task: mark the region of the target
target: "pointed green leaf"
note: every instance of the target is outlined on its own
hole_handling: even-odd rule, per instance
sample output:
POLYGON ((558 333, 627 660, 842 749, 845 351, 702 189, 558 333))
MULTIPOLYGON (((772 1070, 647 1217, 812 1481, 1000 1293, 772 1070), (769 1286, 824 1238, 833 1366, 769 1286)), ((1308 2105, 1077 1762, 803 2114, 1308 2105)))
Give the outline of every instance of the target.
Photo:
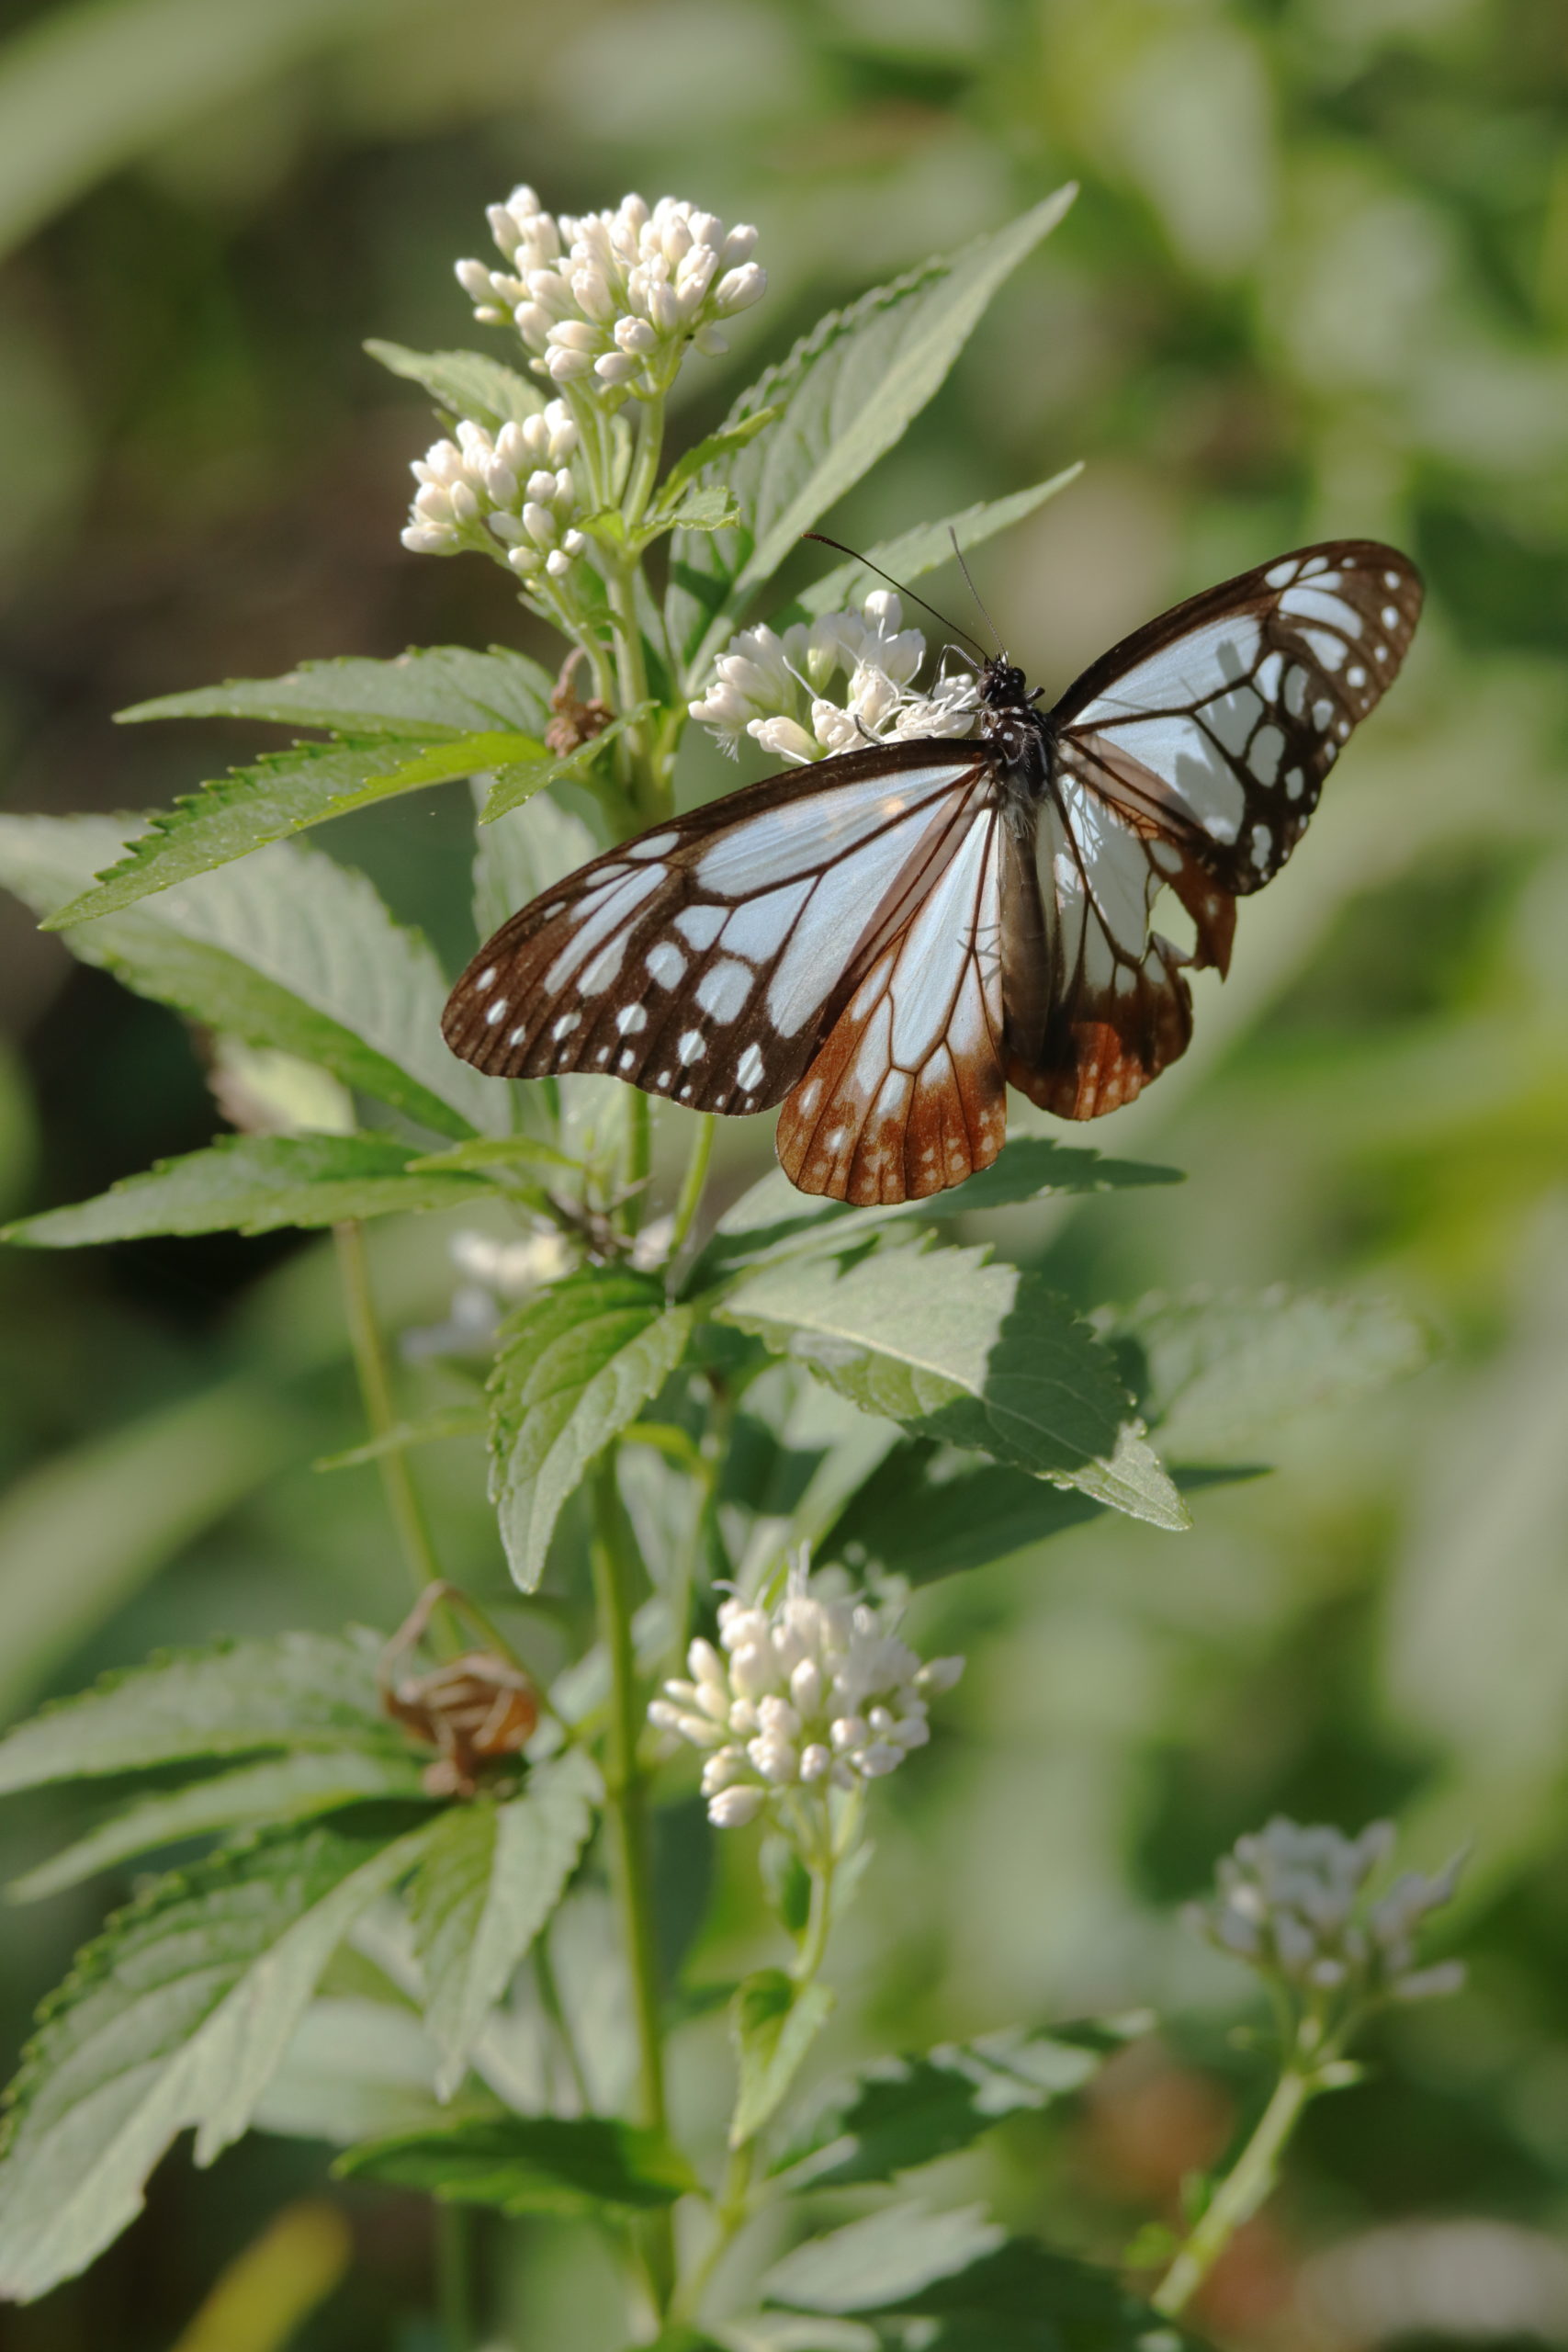
POLYGON ((786 2096, 810 2048, 832 2010, 835 1998, 830 1989, 818 1982, 803 1985, 778 1968, 753 1973, 739 1985, 731 2007, 731 2028, 738 2058, 739 2086, 729 2134, 730 2146, 739 2148, 763 2127, 786 2096))
POLYGON ((543 1570, 550 1535, 562 1505, 607 1443, 632 1422, 681 1362, 692 1325, 690 1309, 668 1306, 658 1279, 621 1268, 585 1269, 524 1303, 505 1325, 491 1384, 491 1490, 513 1577, 525 1591, 534 1589, 543 1570))
POLYGON ((645 717, 653 706, 644 703, 615 718, 574 750, 558 756, 519 756, 499 765, 479 818, 480 825, 489 825, 554 784, 580 779, 626 729, 645 717))
POLYGON ((196 2161, 205 2165, 243 2133, 332 1953, 355 1918, 416 1861, 426 1832, 419 1827, 396 1836, 359 1808, 341 1826, 280 1830, 157 1882, 146 1896, 113 1919, 45 2010, 15 2086, 0 2183, 0 2292, 28 2301, 86 2267, 141 2211, 145 2177, 181 2130, 197 2127, 196 2161))
POLYGON ((989 1261, 986 1250, 922 1247, 876 1250, 852 1266, 819 1258, 760 1267, 723 1298, 716 1312, 808 1367, 816 1376, 866 1410, 959 1447, 978 1450, 1160 1526, 1181 1529, 1189 1522, 1179 1498, 1134 1419, 1108 1352, 1073 1309, 1032 1272, 989 1261))
POLYGON ((886 573, 900 583, 919 579, 953 559, 954 536, 961 550, 969 550, 1021 520, 1077 480, 1084 469, 1080 461, 1027 490, 993 501, 977 503, 935 524, 918 526, 871 548, 863 558, 841 563, 802 593, 797 602, 804 614, 812 618, 860 603, 872 589, 886 584, 876 574, 886 573))
POLYGON ((296 1633, 267 1640, 243 1640, 161 1657, 50 1706, 0 1740, 0 1792, 59 1781, 124 1773, 186 1760, 271 1748, 400 1750, 400 1738, 381 1711, 376 1676, 382 1643, 370 1632, 358 1628, 342 1634, 296 1633))
POLYGON ((303 662, 291 672, 271 679, 232 681, 144 701, 118 714, 121 723, 175 718, 231 717, 329 729, 352 736, 405 738, 419 745, 451 737, 517 732, 541 736, 549 718, 552 683, 546 672, 525 655, 504 648, 434 647, 409 650, 389 661, 353 657, 303 662))
POLYGON ((660 528, 678 527, 683 530, 712 531, 731 526, 740 520, 739 510, 732 493, 720 484, 693 486, 661 523, 660 528))
POLYGON ((442 2054, 435 2087, 444 2099, 457 2092, 475 2042, 540 1928, 558 1905, 592 1828, 599 1778, 582 1751, 571 1750, 531 1768, 518 1796, 502 1804, 480 1800, 449 1808, 434 1832, 409 1894, 417 1952, 426 1981, 425 2022, 442 2054))
MULTIPOLYGON (((547 796, 531 797, 525 803, 478 827, 474 872, 474 920, 478 939, 484 941, 521 907, 593 857, 598 844, 584 820, 547 796)), ((476 786, 476 797, 481 808, 488 790, 476 786)))
POLYGON ((322 1990, 308 2007, 254 2114, 252 2129, 344 2148, 358 2141, 431 2129, 502 2113, 499 2100, 474 2086, 443 2108, 432 2088, 438 2053, 414 2012, 386 1998, 341 1991, 345 1958, 358 1960, 351 1946, 341 1947, 321 1980, 322 1990))
POLYGON ((155 1164, 150 1171, 122 1181, 91 1201, 27 1217, 0 1229, 0 1240, 37 1248, 68 1248, 166 1234, 190 1235, 223 1230, 257 1234, 286 1227, 314 1228, 384 1215, 445 1209, 486 1193, 490 1186, 459 1171, 407 1173, 414 1148, 382 1136, 227 1136, 209 1148, 155 1164))
POLYGON ((1163 1166, 1109 1159, 1088 1148, 1063 1146, 1048 1138, 1022 1136, 1007 1144, 994 1164, 937 1197, 858 1210, 801 1194, 781 1170, 773 1170, 731 1205, 689 1275, 684 1289, 693 1295, 748 1266, 798 1253, 834 1252, 899 1220, 962 1216, 1010 1206, 1062 1193, 1082 1193, 1182 1181, 1181 1172, 1163 1166))
POLYGON ((485 354, 463 350, 421 353, 388 341, 372 338, 363 345, 367 354, 395 376, 422 384, 453 417, 471 419, 493 435, 506 421, 523 423, 542 411, 550 394, 547 389, 485 354))
POLYGON ((773 424, 722 469, 721 478, 741 506, 742 526, 713 539, 681 533, 673 542, 666 617, 671 648, 697 672, 745 594, 770 578, 801 536, 891 447, 941 385, 1001 282, 1063 216, 1075 191, 1064 188, 1010 224, 863 297, 842 312, 829 313, 786 358, 741 395, 726 424, 733 430, 764 406, 783 411, 773 424))
POLYGON ((791 2137, 770 2168, 775 2172, 808 2167, 795 2185, 840 2187, 892 2179, 898 2173, 936 2160, 971 2144, 1005 2115, 1041 2109, 1081 2088, 1117 2051, 1150 2027, 1145 2013, 1136 2018, 1062 2028, 1036 2035, 1019 2029, 940 2047, 918 2057, 891 2057, 873 2062, 834 2089, 791 2137))
POLYGON ((338 2175, 370 2178, 423 2191, 442 2201, 489 2206, 513 2215, 539 2212, 566 2217, 664 2208, 699 2186, 685 2159, 659 2133, 608 2118, 508 2118, 464 2122, 450 2128, 399 2135, 351 2149, 333 2166, 338 2175))
POLYGON ((299 744, 203 786, 153 819, 119 862, 49 919, 44 928, 62 929, 95 921, 327 820, 435 783, 457 780, 512 763, 543 758, 543 741, 526 733, 491 731, 458 737, 424 749, 391 737, 376 743, 299 744))
POLYGON ((1095 1318, 1112 1342, 1151 1424, 1160 1430, 1162 1448, 1179 1461, 1204 1462, 1245 1453, 1314 1407, 1343 1403, 1418 1371, 1430 1357, 1430 1339, 1412 1317, 1393 1302, 1286 1293, 1283 1289, 1254 1295, 1237 1293, 1148 1299, 1133 1307, 1095 1318))
MULTIPOLYGON (((110 970, 134 990, 250 1044, 275 1046, 314 1063, 435 1130, 458 1138, 506 1124, 502 1092, 447 1050, 439 1031, 447 984, 424 941, 395 923, 367 879, 299 844, 276 843, 242 863, 165 891, 157 899, 71 933, 72 953, 110 970)), ((124 835, 116 820, 0 817, 0 881, 44 915, 55 911, 111 860, 124 835)))
POLYGON ((297 1753, 197 1781, 183 1788, 149 1796, 118 1813, 6 1890, 16 1903, 41 1899, 128 1859, 200 1836, 301 1820, 355 1804, 389 1800, 419 1801, 422 1795, 421 1768, 414 1755, 366 1749, 297 1753))
POLYGON ((896 1574, 916 1586, 987 1565, 1095 1519, 1104 1507, 1083 1492, 1051 1486, 1029 1474, 922 1440, 899 1444, 878 1464, 815 1548, 822 1558, 840 1560, 862 1576, 896 1574))
POLYGON ((752 411, 738 422, 721 426, 677 458, 658 491, 658 513, 670 519, 684 492, 709 466, 717 466, 736 454, 773 422, 780 411, 764 407, 752 411))
POLYGON ((977 2205, 934 2214, 919 2202, 910 2201, 882 2210, 829 2233, 799 2245, 772 2267, 761 2281, 762 2298, 771 2304, 832 2314, 901 2309, 932 2281, 952 2277, 998 2250, 1006 2242, 1006 2232, 977 2205))

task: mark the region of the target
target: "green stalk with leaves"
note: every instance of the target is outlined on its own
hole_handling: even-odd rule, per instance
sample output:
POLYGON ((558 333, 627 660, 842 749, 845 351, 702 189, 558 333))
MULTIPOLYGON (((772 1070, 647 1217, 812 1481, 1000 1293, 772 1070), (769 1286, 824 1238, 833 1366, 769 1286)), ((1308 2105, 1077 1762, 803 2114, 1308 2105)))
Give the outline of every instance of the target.
MULTIPOLYGON (((476 936, 600 849, 671 810, 688 718, 802 759, 894 720, 952 729, 954 706, 911 684, 923 646, 869 566, 912 579, 1036 508, 1067 476, 909 531, 761 619, 780 565, 931 401, 996 292, 1064 215, 1070 190, 827 319, 737 400, 723 427, 668 463, 670 388, 764 291, 753 234, 670 199, 558 222, 525 188, 490 214, 501 262, 457 266, 480 323, 513 337, 513 356, 371 348, 436 401, 443 435, 417 465, 411 551, 483 554, 561 640, 554 674, 520 650, 417 649, 393 661, 321 662, 140 706, 129 719, 228 717, 310 730, 141 824, 0 816, 0 877, 80 955, 209 1034, 234 1133, 6 1233, 24 1249, 280 1227, 337 1235, 347 1328, 391 1524, 383 1632, 308 1633, 167 1657, 50 1709, 0 1741, 0 1788, 109 1783, 118 1806, 17 1891, 35 1897, 200 1837, 202 1858, 156 1873, 107 1925, 44 2013, 14 2088, 0 2177, 0 2288, 30 2298, 86 2266, 136 2217, 150 2171, 186 2130, 205 2164, 250 2129, 306 2129, 336 2149, 336 2171, 515 2218, 591 2218, 625 2265, 628 2343, 753 2344, 768 2312, 852 2322, 879 2345, 959 2312, 1000 2346, 1151 2344, 1273 2175, 1277 2127, 1217 2192, 1151 2309, 1119 2279, 966 2211, 931 2216, 905 2193, 905 2175, 1081 2087, 1130 2028, 1028 2028, 876 2064, 803 2098, 832 2007, 832 1930, 868 1865, 876 1785, 932 1738, 962 1661, 921 1658, 898 1630, 908 1592, 1113 1511, 1176 1534, 1190 1524, 1178 1464, 1215 1397, 1245 1389, 1253 1428, 1290 1415, 1299 1385, 1349 1393, 1415 1361, 1416 1336, 1390 1312, 1280 1297, 1079 1312, 967 1222, 1036 1201, 1169 1183, 1174 1173, 1026 1134, 939 1206, 845 1210, 768 1176, 715 1215, 707 1192, 714 1123, 596 1079, 486 1081, 442 1045, 446 975, 362 875, 294 837, 343 814, 441 782, 474 783, 476 936), (716 1836, 757 1840, 784 1951, 728 1991, 736 2087, 724 2144, 675 2140, 682 2008, 702 2006, 660 1951, 653 1817, 694 1790, 716 1836), (380 1219, 449 1212, 463 1284, 447 1325, 402 1339, 449 1381, 448 1401, 411 1418, 366 1238, 380 1219), (510 1609, 434 1590, 443 1534, 419 1488, 418 1449, 481 1427, 510 1609), (312 2027, 349 1958, 361 2001, 414 2029, 426 2072, 334 2094, 312 2027), (793 2252, 745 2268, 750 2223, 788 2203, 793 2252), (584 2007, 595 1966, 619 1988, 608 2039, 584 2007), (877 2210, 841 2222, 833 2192, 873 2187, 877 2210)), ((468 2235, 440 2238, 449 2352, 491 2340, 468 2235)), ((1292 2101, 1327 2086, 1343 2034, 1288 2056, 1292 2101)))

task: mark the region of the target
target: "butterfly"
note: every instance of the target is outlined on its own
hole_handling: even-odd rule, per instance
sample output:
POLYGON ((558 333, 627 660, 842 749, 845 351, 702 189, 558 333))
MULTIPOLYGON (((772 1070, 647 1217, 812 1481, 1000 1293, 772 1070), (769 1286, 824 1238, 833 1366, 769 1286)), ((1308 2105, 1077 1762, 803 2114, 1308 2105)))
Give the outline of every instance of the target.
POLYGON ((961 1182, 1001 1150, 1008 1084, 1052 1114, 1081 1121, 1122 1106, 1187 1048, 1193 1023, 1186 967, 1228 968, 1237 900, 1272 879, 1299 841, 1338 752, 1397 673, 1418 620, 1423 585, 1409 560, 1377 542, 1339 539, 1295 551, 1190 598, 1123 639, 1088 669, 1048 712, 1005 653, 978 668, 976 735, 872 744, 739 789, 598 856, 513 915, 479 952, 453 989, 443 1022, 448 1046, 483 1072, 519 1079, 571 1071, 608 1073, 697 1110, 743 1115, 781 1105, 775 1149, 801 1191, 864 1205, 928 1196, 961 1182), (1151 927, 1153 904, 1168 889, 1187 914, 1192 939, 1184 948, 1151 927))

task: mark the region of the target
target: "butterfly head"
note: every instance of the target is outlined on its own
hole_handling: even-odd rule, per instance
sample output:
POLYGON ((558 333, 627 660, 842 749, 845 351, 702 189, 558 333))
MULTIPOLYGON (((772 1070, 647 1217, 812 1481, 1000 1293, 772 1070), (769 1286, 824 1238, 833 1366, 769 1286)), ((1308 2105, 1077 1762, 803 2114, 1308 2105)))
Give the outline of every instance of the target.
POLYGON ((1039 697, 1039 690, 1031 693, 1024 672, 1004 655, 998 655, 987 661, 981 669, 977 688, 979 701, 986 711, 999 713, 1029 709, 1039 697))

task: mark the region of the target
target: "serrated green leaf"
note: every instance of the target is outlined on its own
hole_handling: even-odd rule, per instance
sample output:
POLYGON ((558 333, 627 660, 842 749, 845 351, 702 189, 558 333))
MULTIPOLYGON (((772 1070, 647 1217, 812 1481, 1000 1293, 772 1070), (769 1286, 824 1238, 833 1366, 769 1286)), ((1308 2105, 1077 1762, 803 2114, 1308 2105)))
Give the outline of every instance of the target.
POLYGON ((863 1409, 899 1422, 913 1433, 983 1452, 1157 1525, 1179 1529, 1189 1522, 1179 1497, 1135 1424, 1109 1354, 1086 1324, 1032 1272, 989 1261, 985 1250, 918 1247, 875 1251, 848 1267, 828 1259, 792 1260, 754 1271, 720 1300, 716 1312, 797 1362, 863 1409))
POLYGON ((190 1235, 226 1230, 255 1235, 285 1227, 314 1228, 389 1214, 440 1210, 485 1194, 491 1187, 459 1170, 409 1172, 415 1148, 384 1136, 312 1135, 300 1136, 234 1136, 122 1181, 93 1200, 18 1220, 0 1229, 0 1240, 34 1248, 69 1248, 160 1235, 190 1235))
POLYGON ((457 2092, 476 2041, 540 1928, 558 1905, 592 1826, 599 1776, 581 1750, 571 1750, 532 1768, 518 1796, 502 1804, 481 1801, 449 1808, 432 1837, 409 1893, 416 1950, 426 1981, 425 2022, 442 2054, 435 2087, 443 2099, 457 2092))
POLYGON ((231 1756, 274 1747, 399 1751, 399 1738, 380 1709, 377 1676, 382 1642, 363 1628, 338 1634, 297 1632, 272 1639, 242 1640, 157 1658, 144 1666, 106 1678, 93 1689, 53 1703, 0 1740, 0 1792, 61 1781, 125 1773, 194 1758, 231 1756))
MULTIPOLYGON (((581 818, 547 796, 536 797, 493 820, 478 825, 473 884, 475 930, 479 940, 488 939, 515 910, 592 858, 598 845, 592 831, 581 818)), ((490 786, 475 786, 477 806, 482 808, 490 786)))
POLYGON ((1006 2244, 1006 2233, 978 2204, 935 2214, 919 2201, 908 2201, 879 2211, 795 2247, 770 2268, 760 2284, 764 2301, 790 2308, 834 2314, 901 2309, 932 2281, 960 2274, 1006 2244))
POLYGON ((660 527, 678 527, 684 530, 712 531, 731 526, 739 520, 739 510, 732 493, 720 484, 693 486, 660 527))
POLYGON ((582 1163, 540 1138, 516 1135, 473 1140, 437 1153, 421 1155, 408 1162, 411 1173, 417 1175, 482 1173, 491 1170, 531 1170, 554 1173, 581 1173, 582 1163))
POLYGON ((423 1826, 395 1834, 358 1808, 348 1825, 280 1830, 166 1878, 109 1924, 46 2009, 16 2083, 0 2182, 0 2291, 28 2301, 84 2267, 141 2211, 145 2177, 182 2129, 197 2128, 196 2161, 205 2165, 243 2132, 333 1950, 358 1915, 413 1865, 427 1832, 423 1826))
POLYGON ((864 296, 845 311, 828 314, 786 358, 741 394, 725 424, 733 430, 765 406, 783 412, 770 428, 724 467, 723 479, 740 504, 742 526, 718 537, 678 534, 672 545, 666 620, 671 647, 695 678, 742 598, 771 577, 799 537, 889 449, 937 390, 997 289, 1020 261, 1060 220, 1075 192, 1066 187, 1004 228, 864 296))
POLYGON ((508 421, 523 423, 542 411, 549 396, 547 390, 485 354, 463 350, 421 353, 391 342, 371 338, 363 345, 367 353, 395 376, 422 384, 454 417, 471 419, 492 435, 508 421))
POLYGON ((1008 1143, 991 1166, 937 1197, 858 1209, 801 1194, 781 1170, 773 1170, 739 1199, 725 1215, 684 1284, 687 1294, 696 1293, 746 1267, 798 1253, 835 1252, 898 1221, 979 1213, 1064 1193, 1082 1193, 1182 1181, 1181 1171, 1157 1165, 1106 1159, 1091 1149, 1064 1146, 1043 1137, 1020 1136, 1008 1143))
MULTIPOLYGON (((439 1033, 447 984, 424 940, 396 923, 367 879, 299 844, 276 843, 237 865, 172 888, 156 900, 73 932, 67 944, 81 959, 108 969, 133 989, 243 1041, 291 1052, 456 1140, 505 1125, 502 1091, 448 1052, 439 1033)), ((124 842, 117 820, 0 817, 0 882, 44 915, 65 904, 124 842)))
POLYGON ((176 718, 231 717, 324 729, 357 737, 390 736, 425 744, 441 738, 517 732, 541 736, 549 718, 552 681, 530 658, 506 648, 434 647, 409 650, 389 661, 353 657, 303 662, 290 673, 267 680, 238 680, 151 699, 118 713, 121 724, 176 718))
POLYGON ((551 785, 577 780, 627 728, 646 717, 653 706, 645 702, 612 719, 581 745, 560 756, 521 757, 496 766, 494 779, 479 816, 480 825, 487 825, 526 803, 551 785))
POLYGON ((894 2321, 896 2340, 903 2344, 910 2322, 923 2322, 919 2339, 933 2352, 1182 2352, 1193 2340, 1122 2288, 1117 2277, 1021 2238, 1010 2238, 976 2207, 936 2215, 917 2205, 898 2204, 795 2249, 767 2274, 762 2287, 768 2301, 798 2310, 894 2321))
POLYGON ((501 2114, 501 2102, 472 2086, 445 2107, 437 2102, 433 2086, 438 2053, 414 2012, 384 1997, 339 1990, 346 1959, 358 1960, 351 1947, 339 1947, 254 2113, 252 2129, 285 2136, 313 2139, 341 2149, 360 2141, 431 2129, 501 2114))
POLYGON ((153 819, 120 860, 48 920, 45 929, 66 929, 100 919, 323 822, 432 784, 458 780, 517 762, 543 758, 545 746, 537 737, 513 730, 460 736, 426 748, 389 738, 376 743, 300 743, 208 783, 153 819))
POLYGON ((358 1803, 421 1799, 420 1766, 413 1755, 346 1748, 334 1751, 301 1752, 197 1781, 183 1788, 147 1797, 114 1815, 96 1828, 9 1887, 8 1899, 19 1903, 43 1898, 126 1860, 196 1837, 305 1819, 358 1803))
POLYGON ((1283 1289, 1258 1294, 1193 1295, 1184 1298, 1152 1297, 1129 1309, 1106 1312, 1095 1319, 1111 1340, 1150 1423, 1159 1429, 1163 1451, 1179 1460, 1200 1463, 1246 1453, 1310 1408, 1344 1403, 1417 1371, 1430 1357, 1430 1340, 1412 1317, 1393 1302, 1287 1293, 1283 1289))
POLYGON ((610 2118, 507 2118, 462 2123, 447 2130, 404 2134, 355 2147, 337 2161, 336 2173, 422 2190, 440 2201, 491 2206, 509 2214, 592 2215, 602 2211, 649 2211, 667 2206, 699 2186, 684 2157, 660 2133, 610 2118))
POLYGON ((543 1570, 551 1532, 562 1505, 604 1448, 653 1397, 682 1359, 693 1322, 689 1308, 668 1306, 659 1280, 626 1269, 585 1269, 525 1302, 505 1324, 491 1385, 491 1490, 513 1577, 525 1590, 533 1590, 543 1570))
POLYGON ((860 1574, 897 1574, 915 1587, 988 1564, 1095 1519, 1104 1506, 1083 1492, 1053 1487, 1029 1474, 918 1439, 899 1445, 879 1463, 816 1546, 822 1559, 839 1559, 860 1574))
POLYGON ((835 1996, 818 1981, 803 1985, 778 1968, 753 1973, 739 1986, 731 2006, 731 2028, 739 2066, 739 2091, 729 2133, 730 2147, 741 2147, 763 2127, 786 2096, 810 2048, 832 2010, 835 1996))
POLYGON ((841 563, 805 590, 796 601, 803 614, 813 618, 860 603, 872 589, 886 584, 876 576, 880 571, 900 582, 917 580, 953 559, 954 536, 961 550, 967 551, 1020 521, 1072 483, 1084 471, 1081 460, 1028 489, 997 500, 976 503, 934 524, 918 526, 870 548, 864 557, 841 563))
POLYGON ((833 2090, 789 2140, 770 2168, 798 2173, 797 2186, 840 2187, 885 2180, 970 2145, 1007 2114, 1042 2109, 1082 2087, 1112 2054, 1151 2022, 1146 2014, 1134 2020, 1098 2022, 1033 2035, 1021 2029, 940 2047, 921 2056, 896 2056, 872 2062, 833 2090))

